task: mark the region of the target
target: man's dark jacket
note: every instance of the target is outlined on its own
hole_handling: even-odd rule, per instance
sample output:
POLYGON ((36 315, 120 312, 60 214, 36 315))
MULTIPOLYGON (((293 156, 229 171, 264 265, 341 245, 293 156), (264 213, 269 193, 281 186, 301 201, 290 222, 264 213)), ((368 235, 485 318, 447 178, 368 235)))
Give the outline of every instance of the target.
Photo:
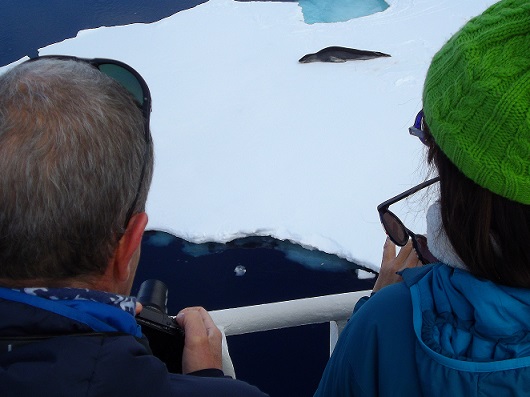
MULTIPOLYGON (((200 372, 195 375, 170 374, 162 362, 149 353, 148 349, 132 334, 125 332, 110 332, 107 328, 99 329, 89 321, 85 321, 86 313, 68 318, 69 313, 75 313, 76 307, 69 307, 63 314, 60 303, 33 296, 29 301, 45 303, 44 308, 25 302, 13 301, 4 297, 0 299, 0 339, 0 387, 0 397, 49 396, 76 396, 93 397, 97 396, 120 397, 148 396, 159 397, 179 396, 192 397, 216 396, 223 397, 267 397, 262 392, 247 383, 222 376, 221 371, 209 370, 200 372), (35 341, 24 339, 18 343, 11 343, 9 338, 37 336, 45 338, 35 341), (103 333, 95 336, 94 331, 103 333), (55 310, 54 305, 61 309, 55 310)), ((96 323, 107 315, 111 329, 116 325, 112 323, 115 314, 127 321, 132 320, 131 327, 137 328, 134 317, 118 308, 92 301, 92 310, 99 310, 103 305, 105 314, 95 319, 96 323)))

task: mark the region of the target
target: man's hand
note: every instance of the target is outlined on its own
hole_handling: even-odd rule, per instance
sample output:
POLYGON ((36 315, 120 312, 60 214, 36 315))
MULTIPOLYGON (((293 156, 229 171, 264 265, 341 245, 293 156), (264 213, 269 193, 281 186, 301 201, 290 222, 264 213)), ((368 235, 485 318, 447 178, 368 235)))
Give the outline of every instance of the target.
POLYGON ((422 262, 418 258, 416 253, 412 245, 412 240, 409 239, 406 245, 402 247, 396 257, 396 245, 388 238, 387 238, 384 245, 382 262, 379 275, 373 289, 373 293, 388 285, 402 281, 402 277, 395 273, 409 267, 413 267, 422 266, 422 262))
POLYGON ((213 368, 222 370, 222 337, 221 333, 206 310, 201 307, 189 307, 180 311, 176 317, 178 324, 184 329, 185 339, 182 362, 183 373, 185 374, 205 369, 213 368))

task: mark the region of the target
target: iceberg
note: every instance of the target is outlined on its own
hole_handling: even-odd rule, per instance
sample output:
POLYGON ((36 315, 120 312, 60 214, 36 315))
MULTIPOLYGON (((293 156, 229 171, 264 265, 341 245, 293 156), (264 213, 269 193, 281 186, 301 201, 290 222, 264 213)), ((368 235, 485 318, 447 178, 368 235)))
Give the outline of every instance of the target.
MULTIPOLYGON (((286 2, 239 2, 231 0, 212 0, 154 23, 81 30, 76 37, 39 49, 40 54, 68 54, 85 57, 105 57, 119 59, 131 65, 143 75, 151 88, 153 99, 152 130, 156 153, 155 175, 148 204, 149 228, 167 231, 191 242, 224 242, 247 236, 270 236, 333 254, 373 269, 378 270, 385 235, 380 225, 376 208, 379 203, 426 178, 422 144, 408 135, 407 130, 420 108, 423 80, 432 56, 465 22, 495 2, 491 0, 461 2, 444 0, 388 0, 389 7, 384 11, 344 22, 306 24, 298 3, 286 2), (341 46, 389 53, 391 57, 337 64, 325 63, 298 64, 299 57, 329 46, 341 46)), ((413 199, 393 208, 409 228, 420 233, 425 230, 423 201, 413 199)))

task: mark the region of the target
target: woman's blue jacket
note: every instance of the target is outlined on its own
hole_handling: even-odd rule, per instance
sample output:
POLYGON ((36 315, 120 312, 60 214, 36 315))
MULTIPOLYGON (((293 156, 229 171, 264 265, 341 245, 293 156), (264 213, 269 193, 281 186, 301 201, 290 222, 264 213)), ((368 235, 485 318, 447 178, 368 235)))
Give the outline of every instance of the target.
POLYGON ((467 396, 530 396, 530 290, 503 286, 477 278, 465 271, 438 264, 403 271, 404 282, 385 287, 370 298, 360 301, 341 335, 324 373, 314 397, 371 396, 467 396))

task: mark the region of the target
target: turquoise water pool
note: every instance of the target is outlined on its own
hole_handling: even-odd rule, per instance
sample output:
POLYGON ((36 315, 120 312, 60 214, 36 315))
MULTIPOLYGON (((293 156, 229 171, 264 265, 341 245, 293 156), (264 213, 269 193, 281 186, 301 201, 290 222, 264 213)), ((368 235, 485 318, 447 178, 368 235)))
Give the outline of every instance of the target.
POLYGON ((342 22, 356 18, 369 15, 386 10, 390 6, 383 0, 299 0, 299 4, 302 9, 304 20, 307 24, 320 23, 342 22))

